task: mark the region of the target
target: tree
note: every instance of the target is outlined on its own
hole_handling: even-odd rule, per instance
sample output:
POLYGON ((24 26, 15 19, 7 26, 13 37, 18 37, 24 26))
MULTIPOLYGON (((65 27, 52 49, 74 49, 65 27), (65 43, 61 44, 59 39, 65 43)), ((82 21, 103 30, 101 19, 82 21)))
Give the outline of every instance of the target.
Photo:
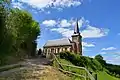
POLYGON ((96 54, 95 59, 99 60, 103 60, 103 57, 99 54, 100 55, 97 55, 96 54))
POLYGON ((9 56, 14 56, 16 58, 24 57, 21 55, 28 55, 30 56, 35 54, 37 42, 36 44, 37 35, 38 37, 40 34, 40 30, 39 23, 34 20, 33 19, 31 14, 26 11, 17 9, 12 9, 8 7, 7 8, 4 4, 4 2, 0 2, 0 26, 1 24, 0 29, 0 63, 1 65, 3 61, 4 62, 7 60, 3 60, 9 56))
POLYGON ((106 61, 102 59, 104 58, 99 54, 100 55, 96 55, 95 58, 96 60, 100 62, 102 66, 105 66, 106 65, 106 61))

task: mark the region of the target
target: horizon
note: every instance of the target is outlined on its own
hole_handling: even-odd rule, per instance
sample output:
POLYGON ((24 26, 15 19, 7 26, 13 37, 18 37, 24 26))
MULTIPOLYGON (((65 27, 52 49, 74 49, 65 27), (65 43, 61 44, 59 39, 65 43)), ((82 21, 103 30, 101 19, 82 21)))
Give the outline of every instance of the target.
POLYGON ((93 57, 98 54, 101 54, 107 62, 108 63, 110 63, 120 65, 120 48, 119 44, 120 38, 120 22, 119 24, 120 18, 120 9, 119 11, 120 5, 120 1, 114 0, 115 1, 105 0, 80 0, 56 0, 58 1, 48 0, 12 0, 12 7, 17 8, 24 10, 26 10, 32 14, 33 19, 40 23, 41 34, 40 37, 37 41, 38 45, 37 48, 42 48, 45 43, 49 40, 59 39, 64 38, 70 38, 74 31, 73 30, 74 27, 76 22, 76 18, 78 19, 79 25, 79 29, 82 36, 83 53, 81 53, 85 56, 93 57))

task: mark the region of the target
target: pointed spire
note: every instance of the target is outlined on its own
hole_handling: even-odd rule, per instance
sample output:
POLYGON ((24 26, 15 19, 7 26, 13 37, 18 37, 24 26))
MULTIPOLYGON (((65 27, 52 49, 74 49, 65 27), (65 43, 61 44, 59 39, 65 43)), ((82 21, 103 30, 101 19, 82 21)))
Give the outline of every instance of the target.
POLYGON ((80 33, 79 32, 79 30, 78 19, 76 19, 76 26, 74 28, 74 34, 80 33))

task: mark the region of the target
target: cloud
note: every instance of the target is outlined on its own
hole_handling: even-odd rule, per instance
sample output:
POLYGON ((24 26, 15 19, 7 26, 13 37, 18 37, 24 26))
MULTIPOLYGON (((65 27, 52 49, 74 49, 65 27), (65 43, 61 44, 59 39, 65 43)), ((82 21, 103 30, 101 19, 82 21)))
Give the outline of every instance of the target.
MULTIPOLYGON (((52 7, 57 8, 62 8, 74 6, 78 6, 81 5, 82 1, 83 0, 17 0, 20 2, 26 3, 33 6, 34 7, 40 8, 40 9, 44 8, 48 8, 52 7)), ((15 0, 11 0, 13 1, 15 0)))
MULTIPOLYGON (((48 26, 47 25, 47 24, 54 23, 58 24, 57 25, 57 27, 69 27, 76 26, 76 20, 71 18, 70 20, 65 19, 57 20, 46 20, 41 23, 46 23, 44 25, 48 26)), ((78 24, 79 28, 80 28, 88 22, 83 18, 82 18, 78 20, 78 24)), ((49 13, 49 12, 48 11, 48 13, 49 13)), ((51 24, 51 26, 52 26, 52 25, 51 24)))
POLYGON ((58 23, 54 20, 46 20, 42 22, 42 24, 48 27, 52 27, 56 25, 58 23))
POLYGON ((12 2, 12 7, 15 8, 21 9, 22 5, 23 4, 19 3, 14 2, 13 4, 12 2))
POLYGON ((73 35, 73 30, 62 28, 55 28, 51 29, 51 31, 55 31, 59 33, 64 37, 70 38, 71 36, 72 33, 73 35))
POLYGON ((109 47, 108 48, 104 48, 100 49, 105 51, 106 50, 115 50, 117 48, 113 47, 109 47))
MULTIPOLYGON (((47 26, 54 26, 49 30, 54 31, 55 31, 59 33, 64 37, 71 37, 71 35, 72 35, 74 31, 72 27, 73 26, 77 25, 76 24, 76 20, 72 18, 69 20, 65 19, 59 20, 47 20, 43 21, 43 24, 47 26)), ((92 26, 91 26, 89 21, 84 19, 83 16, 82 18, 78 20, 79 28, 81 30, 81 34, 83 38, 98 38, 103 37, 108 35, 109 29, 99 28, 92 26), (84 28, 82 31, 81 28, 84 28)), ((88 46, 92 46, 94 45, 90 45, 88 46)))
POLYGON ((109 31, 108 29, 102 29, 88 25, 87 24, 87 28, 81 32, 81 33, 84 39, 85 38, 97 38, 102 37, 107 35, 109 31))
POLYGON ((111 55, 103 56, 104 57, 104 61, 105 59, 107 63, 115 64, 120 65, 120 53, 119 51, 119 55, 116 55, 114 54, 110 56, 111 55))
POLYGON ((61 27, 67 27, 71 26, 71 23, 69 22, 65 19, 63 19, 62 21, 61 19, 60 26, 61 27))
POLYGON ((100 53, 103 57, 105 61, 106 60, 107 63, 116 64, 120 65, 120 51, 116 51, 114 52, 99 52, 99 55, 100 53))
POLYGON ((90 43, 84 42, 82 42, 82 46, 85 47, 95 47, 95 45, 90 43))

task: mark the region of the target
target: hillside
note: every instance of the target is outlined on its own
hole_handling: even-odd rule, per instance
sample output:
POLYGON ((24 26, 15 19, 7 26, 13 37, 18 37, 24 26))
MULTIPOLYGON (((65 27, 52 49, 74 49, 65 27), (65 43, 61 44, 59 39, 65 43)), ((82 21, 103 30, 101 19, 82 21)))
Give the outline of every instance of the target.
POLYGON ((96 73, 98 74, 98 80, 120 80, 120 79, 114 77, 110 75, 103 71, 104 72, 100 72, 96 73))
MULTIPOLYGON (((120 80, 120 79, 114 77, 108 74, 104 71, 99 71, 98 73, 97 71, 97 76, 98 78, 96 79, 101 80, 120 80)), ((64 59, 59 59, 61 63, 72 65, 74 65, 72 63, 64 59)), ((71 69, 73 70, 77 72, 76 69, 71 69)), ((66 70, 67 70, 67 69, 66 68, 66 70)), ((75 78, 74 77, 74 79, 75 79, 75 78)), ((78 80, 79 80, 79 79, 78 78, 78 80)))
MULTIPOLYGON (((59 54, 58 57, 59 61, 64 64, 68 64, 77 66, 81 67, 85 67, 86 68, 91 72, 92 72, 92 74, 93 76, 96 72, 97 74, 98 80, 120 80, 120 78, 115 78, 120 76, 118 75, 120 74, 118 74, 114 72, 114 75, 112 72, 114 71, 117 69, 117 70, 119 70, 119 66, 118 65, 116 69, 116 65, 115 65, 115 69, 113 64, 112 66, 114 67, 111 68, 110 68, 110 66, 103 60, 101 56, 97 56, 96 58, 92 58, 84 56, 80 56, 72 53, 67 52, 63 52, 59 54), (108 68, 108 65, 110 69, 107 68, 106 67, 106 64, 108 68), (111 73, 110 71, 112 69, 113 70, 111 73)), ((63 66, 64 70, 68 70, 71 71, 75 73, 81 74, 81 70, 84 74, 85 72, 82 71, 82 70, 74 68, 69 68, 65 66, 63 66)), ((118 72, 120 71, 118 71, 116 71, 118 72)))

